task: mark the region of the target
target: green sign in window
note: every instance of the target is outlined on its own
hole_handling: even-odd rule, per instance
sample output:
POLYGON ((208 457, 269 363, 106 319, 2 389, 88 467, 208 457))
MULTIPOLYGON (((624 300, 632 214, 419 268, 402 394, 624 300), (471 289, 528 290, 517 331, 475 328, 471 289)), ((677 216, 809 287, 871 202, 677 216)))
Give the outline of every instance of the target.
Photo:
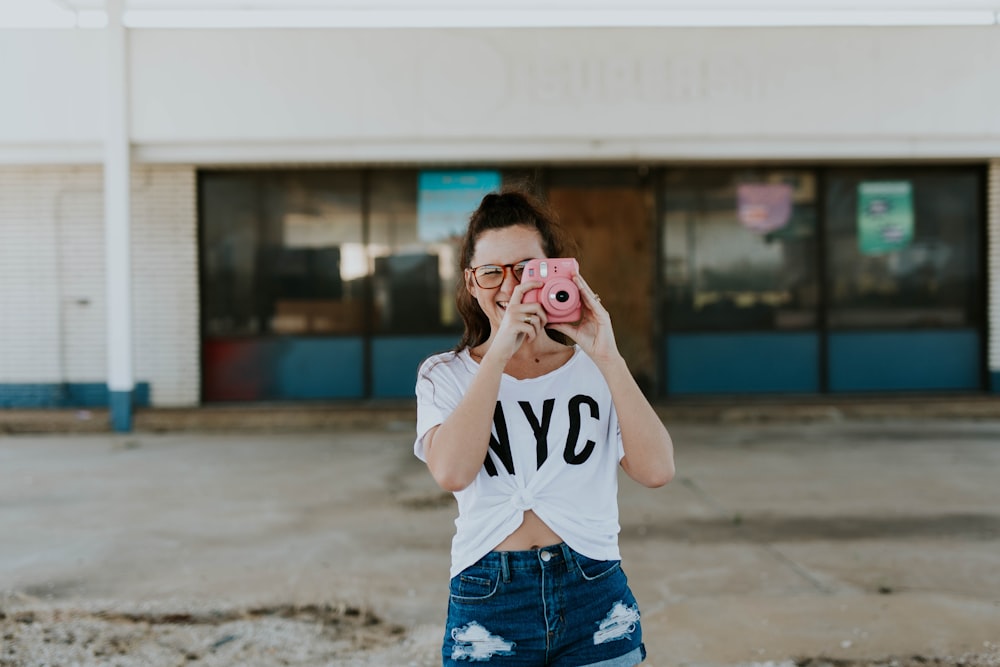
POLYGON ((865 255, 878 255, 905 248, 912 242, 914 233, 914 214, 912 185, 911 181, 867 181, 858 184, 858 207, 857 214, 859 252, 865 255))

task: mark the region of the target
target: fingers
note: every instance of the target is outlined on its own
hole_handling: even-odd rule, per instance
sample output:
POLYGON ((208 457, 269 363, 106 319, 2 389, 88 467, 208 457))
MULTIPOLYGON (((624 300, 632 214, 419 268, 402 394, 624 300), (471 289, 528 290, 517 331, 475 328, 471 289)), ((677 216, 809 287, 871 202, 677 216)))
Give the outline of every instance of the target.
POLYGON ((516 316, 519 325, 523 325, 524 329, 519 329, 533 338, 536 335, 546 326, 546 318, 540 307, 536 306, 531 310, 520 311, 516 316))
POLYGON ((547 323, 547 318, 540 304, 536 303, 520 303, 520 294, 512 294, 505 313, 502 328, 512 332, 517 336, 519 345, 524 339, 533 340, 545 327, 547 323))
POLYGON ((510 318, 531 328, 535 333, 544 326, 546 320, 544 311, 538 302, 523 303, 524 296, 527 292, 541 288, 543 283, 535 280, 518 284, 512 292, 507 308, 506 317, 510 318))
POLYGON ((517 306, 522 304, 523 297, 526 292, 540 288, 544 285, 540 281, 520 282, 512 292, 508 307, 517 306))
POLYGON ((578 273, 576 277, 576 282, 580 290, 582 296, 588 307, 595 311, 599 308, 604 311, 604 308, 601 304, 601 300, 600 296, 596 294, 586 281, 578 273))

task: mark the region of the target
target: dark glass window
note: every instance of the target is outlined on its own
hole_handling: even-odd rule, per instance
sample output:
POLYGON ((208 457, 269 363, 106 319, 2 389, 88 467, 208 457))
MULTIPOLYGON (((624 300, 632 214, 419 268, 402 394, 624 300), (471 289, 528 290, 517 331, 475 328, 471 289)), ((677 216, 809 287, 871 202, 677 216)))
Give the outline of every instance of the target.
POLYGON ((416 170, 357 171, 319 170, 202 172, 201 181, 203 320, 206 337, 281 335, 330 335, 455 333, 462 328, 454 303, 458 278, 458 238, 451 236, 429 238, 417 222, 418 174, 416 170))
POLYGON ((203 313, 205 333, 209 336, 228 336, 282 334, 358 334, 364 330, 364 282, 368 275, 368 262, 363 238, 360 172, 299 171, 295 172, 205 172, 201 180, 203 313))
POLYGON ((436 333, 461 327, 454 305, 457 259, 457 240, 452 238, 421 238, 417 215, 418 177, 415 171, 376 172, 371 175, 369 256, 373 259, 375 331, 388 334, 413 334, 436 333))
POLYGON ((888 170, 840 169, 829 172, 826 193, 827 277, 828 324, 832 328, 929 327, 959 327, 979 323, 979 263, 977 233, 981 210, 981 174, 975 169, 904 169, 888 170))
POLYGON ((696 169, 666 172, 662 191, 662 244, 661 251, 665 320, 669 330, 793 330, 817 326, 818 293, 816 219, 816 176, 810 171, 751 169, 696 169))

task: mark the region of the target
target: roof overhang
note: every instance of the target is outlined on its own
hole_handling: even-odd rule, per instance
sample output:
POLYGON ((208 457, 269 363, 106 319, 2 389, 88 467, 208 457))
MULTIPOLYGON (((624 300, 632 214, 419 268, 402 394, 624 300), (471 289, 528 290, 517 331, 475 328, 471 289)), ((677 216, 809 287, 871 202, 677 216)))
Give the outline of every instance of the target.
MULTIPOLYGON (((281 0, 125 0, 122 21, 129 28, 509 28, 610 27, 724 27, 994 25, 1000 23, 1000 0, 698 0, 281 0)), ((104 0, 5 0, 0 6, 0 28, 102 28, 109 22, 104 0)))

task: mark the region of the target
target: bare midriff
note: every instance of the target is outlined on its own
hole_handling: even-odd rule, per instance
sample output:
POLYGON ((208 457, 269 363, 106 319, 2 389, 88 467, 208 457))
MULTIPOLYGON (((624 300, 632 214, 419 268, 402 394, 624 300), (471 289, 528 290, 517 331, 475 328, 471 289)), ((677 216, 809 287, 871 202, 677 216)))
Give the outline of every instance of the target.
POLYGON ((536 549, 541 547, 554 545, 562 542, 560 536, 553 531, 531 510, 526 510, 524 515, 522 523, 514 532, 495 547, 494 551, 520 551, 536 549))

